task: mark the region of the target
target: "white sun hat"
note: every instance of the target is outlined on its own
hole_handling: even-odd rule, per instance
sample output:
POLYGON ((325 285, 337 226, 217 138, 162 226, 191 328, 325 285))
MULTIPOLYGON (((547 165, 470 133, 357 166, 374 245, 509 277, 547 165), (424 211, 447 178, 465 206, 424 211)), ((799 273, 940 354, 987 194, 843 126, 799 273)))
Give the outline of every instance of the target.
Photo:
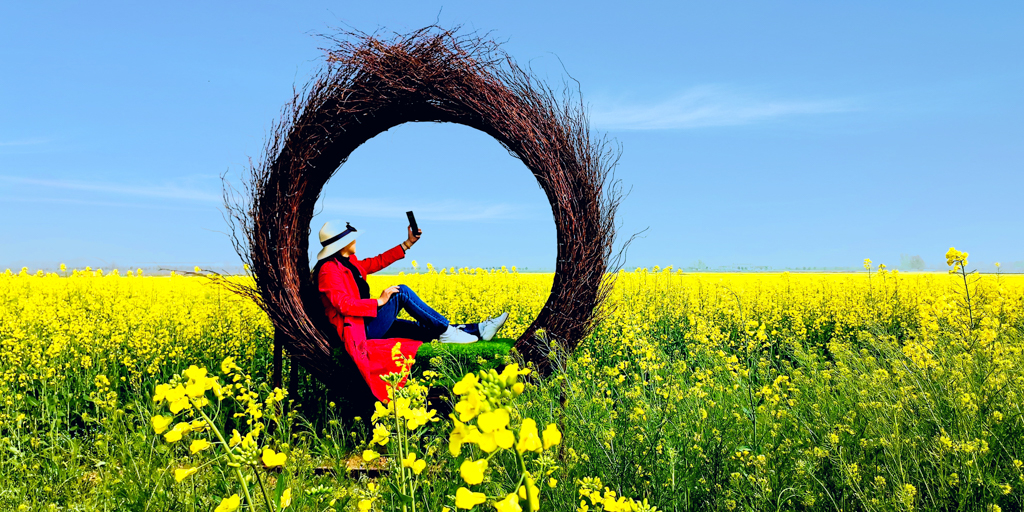
POLYGON ((361 234, 346 221, 343 228, 340 221, 329 221, 324 224, 319 233, 319 238, 323 247, 319 252, 317 256, 318 261, 323 260, 339 251, 352 242, 361 234))

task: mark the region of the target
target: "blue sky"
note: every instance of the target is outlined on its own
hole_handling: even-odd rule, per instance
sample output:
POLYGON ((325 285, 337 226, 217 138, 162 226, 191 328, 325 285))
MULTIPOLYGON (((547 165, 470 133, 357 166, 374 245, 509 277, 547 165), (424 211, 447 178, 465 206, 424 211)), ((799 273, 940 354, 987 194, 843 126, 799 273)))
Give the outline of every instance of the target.
MULTIPOLYGON (((937 2, 662 2, 416 2, 62 3, 2 4, 0 12, 0 267, 69 265, 226 268, 237 264, 220 210, 221 172, 237 184, 249 158, 258 158, 268 128, 292 94, 322 63, 323 34, 343 26, 404 32, 433 23, 492 33, 516 59, 556 86, 569 74, 578 80, 595 131, 611 135, 624 149, 617 174, 631 192, 619 211, 622 235, 648 229, 629 249, 627 266, 676 265, 803 267, 859 266, 864 257, 895 266, 901 254, 917 254, 937 266, 949 245, 971 252, 973 262, 1024 261, 1024 30, 1024 4, 1009 2, 977 4, 937 2)), ((328 219, 348 220, 364 231, 359 254, 367 257, 404 239, 406 210, 415 210, 425 235, 410 257, 440 266, 514 265, 537 269, 554 267, 555 237, 549 205, 529 172, 489 137, 462 126, 420 123, 393 128, 358 149, 327 186, 312 232, 328 219)))

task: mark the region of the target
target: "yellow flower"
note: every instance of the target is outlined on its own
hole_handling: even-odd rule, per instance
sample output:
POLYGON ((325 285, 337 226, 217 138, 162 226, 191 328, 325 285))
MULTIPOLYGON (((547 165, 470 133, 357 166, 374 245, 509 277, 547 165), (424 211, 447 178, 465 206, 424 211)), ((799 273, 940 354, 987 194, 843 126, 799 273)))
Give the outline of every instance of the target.
POLYGON ((247 451, 251 450, 255 450, 257 447, 257 443, 256 438, 259 434, 258 430, 249 432, 245 435, 240 444, 242 449, 247 451))
POLYGON ((233 512, 239 509, 240 503, 240 498, 238 494, 235 494, 227 498, 224 498, 220 503, 215 509, 215 512, 233 512))
POLYGON ((222 362, 220 367, 221 369, 221 373, 226 375, 232 372, 233 370, 238 368, 234 361, 234 357, 228 355, 222 362))
POLYGON ((159 403, 166 399, 168 391, 171 389, 169 384, 163 383, 156 386, 153 398, 154 403, 159 403))
POLYGON ((515 441, 514 433, 507 429, 503 428, 487 435, 493 436, 496 445, 504 449, 511 449, 515 441))
POLYGON ((510 419, 508 411, 504 407, 493 411, 481 413, 478 418, 477 423, 481 432, 486 433, 492 432, 505 427, 509 424, 510 419))
POLYGON ((427 411, 426 408, 418 408, 407 411, 405 418, 408 418, 407 423, 407 428, 410 430, 414 430, 426 424, 429 420, 435 416, 436 412, 435 410, 431 410, 427 411))
POLYGON ((182 437, 181 430, 174 429, 164 434, 165 441, 171 443, 179 441, 182 437))
POLYGON ((264 448, 262 452, 261 458, 266 467, 270 468, 282 466, 284 465, 287 458, 286 454, 282 453, 276 453, 270 448, 264 448))
POLYGON ((968 263, 967 259, 970 253, 957 251, 954 247, 950 247, 946 254, 947 261, 947 265, 953 266, 953 271, 959 270, 961 268, 965 267, 968 263))
POLYGON ((509 493, 503 500, 495 502, 494 506, 497 512, 522 512, 522 508, 519 504, 519 497, 514 493, 509 493))
POLYGON ((560 443, 562 436, 553 422, 546 427, 543 433, 543 441, 544 449, 547 449, 560 443))
POLYGON ((390 403, 386 406, 379 401, 374 403, 375 411, 371 417, 371 421, 376 422, 382 418, 388 417, 393 409, 393 402, 388 402, 390 403))
POLYGON ((522 423, 519 434, 519 440, 516 449, 521 453, 528 451, 534 451, 539 452, 543 449, 542 444, 537 431, 536 422, 531 418, 526 418, 522 423))
POLYGON ((174 473, 174 477, 177 482, 181 482, 190 475, 195 474, 198 470, 198 468, 192 467, 193 468, 175 469, 174 473))
POLYGON ((473 492, 464 487, 459 487, 456 492, 456 499, 455 503, 457 508, 466 509, 470 509, 477 505, 486 502, 486 495, 482 493, 473 492))
POLYGON ((470 439, 467 439, 467 442, 475 443, 482 450, 487 453, 493 453, 497 448, 497 440, 494 433, 482 434, 478 433, 470 439))
MULTIPOLYGON (((455 412, 459 413, 459 419, 464 422, 467 422, 471 420, 480 412, 481 406, 480 394, 474 390, 465 395, 455 406, 455 412)), ((458 387, 459 383, 455 385, 458 387)))
POLYGON ((203 382, 194 382, 185 387, 185 391, 188 396, 192 398, 198 398, 204 395, 206 390, 203 382))
POLYGON ((229 447, 233 447, 241 443, 242 439, 240 434, 237 429, 233 429, 232 435, 228 443, 229 447))
POLYGON ((204 381, 206 376, 208 372, 205 368, 200 368, 195 365, 190 365, 183 373, 189 380, 193 382, 197 382, 204 381))
POLYGON ((372 499, 363 499, 358 502, 358 510, 361 512, 367 512, 372 509, 373 501, 372 499))
MULTIPOLYGON (((170 411, 174 414, 178 413, 185 409, 190 409, 191 405, 187 396, 183 396, 171 402, 169 406, 170 411)), ((183 390, 184 393, 184 387, 183 390)))
POLYGON ((460 381, 453 386, 452 392, 457 395, 463 395, 468 393, 473 390, 475 390, 479 382, 475 374, 473 373, 467 373, 460 381))
POLYGON ((467 460, 462 463, 460 467, 460 473, 466 484, 473 485, 480 484, 483 480, 484 473, 488 466, 487 459, 481 459, 477 461, 471 461, 467 460))
POLYGON ((499 376, 503 383, 506 387, 511 386, 515 383, 520 375, 526 376, 532 371, 527 368, 521 370, 516 362, 511 364, 507 365, 499 376))
POLYGON ((289 487, 284 490, 280 498, 279 509, 284 509, 290 506, 292 497, 291 488, 289 487))
POLYGON ((461 453, 461 445, 467 442, 471 442, 471 439, 476 431, 476 426, 468 426, 456 419, 452 416, 454 426, 449 438, 449 450, 453 457, 458 457, 461 453))
POLYGON ((390 433, 389 429, 384 426, 380 424, 376 424, 374 428, 371 444, 378 444, 382 446, 386 445, 390 438, 390 433))
POLYGON ((368 449, 363 451, 362 458, 367 462, 371 462, 376 459, 380 457, 379 453, 373 450, 368 449))
POLYGON ((157 415, 152 417, 151 423, 154 430, 156 434, 161 434, 165 432, 169 426, 173 419, 172 417, 166 417, 161 415, 157 415))
POLYGON ((557 485, 557 480, 554 478, 549 478, 548 485, 551 488, 555 488, 557 485))
POLYGON ((203 439, 196 439, 191 443, 190 448, 190 453, 195 454, 201 451, 208 449, 211 445, 209 442, 203 439))
POLYGON ((409 452, 406 457, 402 459, 402 464, 403 468, 412 468, 417 458, 415 453, 409 452))
POLYGON ((399 418, 403 418, 407 417, 411 400, 407 397, 399 397, 393 401, 396 415, 399 418))
POLYGON ((179 422, 169 431, 164 434, 165 441, 172 443, 181 440, 183 434, 191 431, 191 427, 190 423, 184 422, 179 422))

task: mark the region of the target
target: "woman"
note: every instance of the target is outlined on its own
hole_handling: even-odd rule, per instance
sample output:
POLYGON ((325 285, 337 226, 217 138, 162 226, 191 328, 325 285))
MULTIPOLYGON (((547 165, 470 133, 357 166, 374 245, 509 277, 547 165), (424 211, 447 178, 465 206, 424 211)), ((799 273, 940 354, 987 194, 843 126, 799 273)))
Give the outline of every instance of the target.
POLYGON ((377 272, 405 256, 405 252, 415 244, 423 233, 421 229, 414 235, 410 225, 407 240, 378 256, 361 260, 355 256, 356 240, 360 233, 348 223, 341 229, 340 223, 328 222, 321 229, 319 235, 323 248, 318 255, 318 262, 312 272, 313 282, 317 284, 326 313, 375 396, 382 401, 387 401, 386 389, 379 377, 396 369, 390 355, 395 342, 402 342, 400 349, 406 357, 414 357, 420 343, 436 339, 444 343, 471 343, 480 339, 491 340, 508 317, 508 312, 476 324, 451 325, 448 320, 425 303, 406 285, 393 286, 384 290, 377 299, 371 298, 365 276, 377 272), (403 309, 415 320, 411 321, 396 318, 403 309))

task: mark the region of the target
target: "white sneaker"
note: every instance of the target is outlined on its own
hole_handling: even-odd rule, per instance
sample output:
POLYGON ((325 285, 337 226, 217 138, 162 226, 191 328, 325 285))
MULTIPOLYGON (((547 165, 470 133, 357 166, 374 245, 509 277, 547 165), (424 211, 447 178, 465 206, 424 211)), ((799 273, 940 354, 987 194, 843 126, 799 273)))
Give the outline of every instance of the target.
POLYGON ((466 344, 478 341, 478 337, 468 333, 456 327, 449 325, 446 331, 439 336, 438 340, 442 343, 451 343, 466 344))
POLYGON ((488 341, 492 339, 496 333, 503 326, 509 315, 508 311, 496 317, 485 320, 479 323, 479 327, 481 338, 486 341, 488 341))

